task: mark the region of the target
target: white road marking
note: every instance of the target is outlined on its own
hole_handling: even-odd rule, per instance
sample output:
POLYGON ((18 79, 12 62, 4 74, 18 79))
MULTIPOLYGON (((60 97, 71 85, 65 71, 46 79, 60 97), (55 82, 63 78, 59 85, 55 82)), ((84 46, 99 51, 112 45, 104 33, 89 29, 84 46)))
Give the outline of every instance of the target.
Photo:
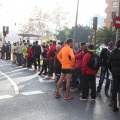
POLYGON ((8 74, 16 72, 25 70, 27 68, 22 68, 24 69, 16 69, 9 72, 5 72, 8 74))
POLYGON ((56 81, 52 79, 48 80, 44 78, 41 78, 39 75, 38 77, 40 82, 51 83, 49 82, 54 82, 56 81), (45 80, 44 81, 44 79, 45 79, 45 80))
POLYGON ((18 87, 12 79, 4 73, 0 71, 0 73, 6 77, 12 84, 14 86, 15 94, 19 94, 19 90, 18 87))
POLYGON ((2 95, 4 96, 0 96, 0 99, 4 99, 11 98, 14 96, 8 95, 2 95))
POLYGON ((32 91, 30 92, 24 92, 20 94, 25 95, 30 95, 41 94, 45 92, 40 91, 32 91))

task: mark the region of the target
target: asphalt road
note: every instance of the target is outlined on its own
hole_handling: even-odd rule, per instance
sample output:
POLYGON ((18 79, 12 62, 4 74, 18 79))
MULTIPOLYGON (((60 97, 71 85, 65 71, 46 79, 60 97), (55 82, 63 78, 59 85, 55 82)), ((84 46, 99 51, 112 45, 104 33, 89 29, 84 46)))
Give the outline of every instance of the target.
POLYGON ((86 102, 81 101, 79 100, 80 96, 78 93, 70 93, 74 96, 74 100, 66 101, 63 98, 63 93, 61 92, 62 97, 59 99, 55 99, 53 94, 55 89, 56 84, 53 79, 48 81, 44 80, 44 77, 38 77, 38 73, 32 70, 29 70, 25 68, 19 67, 15 65, 11 65, 13 64, 9 61, 6 61, 0 60, 0 120, 120 120, 120 112, 116 113, 114 113, 110 107, 108 105, 108 98, 105 97, 104 92, 104 91, 98 96, 97 97, 96 102, 92 102, 90 99, 86 102))

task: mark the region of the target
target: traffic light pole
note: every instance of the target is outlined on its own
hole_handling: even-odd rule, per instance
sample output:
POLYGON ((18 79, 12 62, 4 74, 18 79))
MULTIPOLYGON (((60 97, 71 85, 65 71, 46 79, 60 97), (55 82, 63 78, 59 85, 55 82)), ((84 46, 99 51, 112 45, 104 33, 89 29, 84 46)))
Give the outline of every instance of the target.
POLYGON ((5 36, 3 34, 3 42, 5 42, 5 36))
POLYGON ((94 49, 96 46, 96 30, 94 30, 94 49))
MULTIPOLYGON (((117 42, 119 38, 120 40, 119 36, 120 32, 120 29, 117 29, 116 32, 116 42, 117 42)), ((118 12, 118 16, 120 16, 120 0, 118 0, 119 4, 118 12)))
POLYGON ((97 28, 98 18, 97 17, 93 17, 93 24, 94 36, 94 49, 96 46, 96 34, 97 28))
POLYGON ((73 50, 75 47, 75 42, 76 34, 77 24, 78 14, 79 4, 79 0, 78 0, 77 5, 76 17, 74 30, 74 34, 73 45, 73 50))

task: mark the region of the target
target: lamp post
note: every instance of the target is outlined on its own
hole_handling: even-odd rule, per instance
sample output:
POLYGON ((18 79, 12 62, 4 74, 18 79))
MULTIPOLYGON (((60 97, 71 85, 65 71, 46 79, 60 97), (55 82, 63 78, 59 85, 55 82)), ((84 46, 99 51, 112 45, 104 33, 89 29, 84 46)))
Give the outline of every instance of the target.
POLYGON ((88 42, 90 45, 91 39, 91 35, 88 35, 88 42))
MULTIPOLYGON (((116 32, 116 42, 117 42, 119 38, 120 40, 119 36, 120 32, 120 29, 117 29, 116 32)), ((118 0, 119 5, 118 6, 118 16, 120 16, 120 0, 118 0)))
POLYGON ((78 16, 79 4, 79 0, 77 2, 77 6, 76 17, 74 30, 74 35, 73 44, 73 48, 75 48, 75 42, 76 34, 77 22, 78 16))

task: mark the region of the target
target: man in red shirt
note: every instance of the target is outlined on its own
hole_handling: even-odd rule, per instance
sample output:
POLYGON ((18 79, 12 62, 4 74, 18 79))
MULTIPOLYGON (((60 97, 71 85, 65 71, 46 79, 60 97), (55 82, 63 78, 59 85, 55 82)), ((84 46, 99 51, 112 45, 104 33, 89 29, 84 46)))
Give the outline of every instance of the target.
POLYGON ((51 45, 49 51, 48 49, 47 57, 49 61, 49 67, 48 76, 45 78, 50 79, 51 79, 52 75, 53 77, 54 69, 54 60, 56 49, 56 41, 53 41, 53 44, 51 45))
POLYGON ((33 45, 29 45, 28 51, 27 62, 28 66, 27 64, 28 69, 31 68, 32 68, 33 59, 32 46, 33 45))
POLYGON ((96 75, 98 71, 99 67, 97 70, 95 69, 90 68, 89 65, 90 60, 92 56, 93 53, 94 55, 94 46, 93 45, 89 45, 88 48, 88 53, 86 54, 85 55, 83 59, 82 67, 83 81, 83 86, 82 97, 83 98, 79 99, 84 101, 87 100, 87 99, 89 95, 89 83, 91 87, 91 96, 92 100, 95 100, 96 98, 96 75))

